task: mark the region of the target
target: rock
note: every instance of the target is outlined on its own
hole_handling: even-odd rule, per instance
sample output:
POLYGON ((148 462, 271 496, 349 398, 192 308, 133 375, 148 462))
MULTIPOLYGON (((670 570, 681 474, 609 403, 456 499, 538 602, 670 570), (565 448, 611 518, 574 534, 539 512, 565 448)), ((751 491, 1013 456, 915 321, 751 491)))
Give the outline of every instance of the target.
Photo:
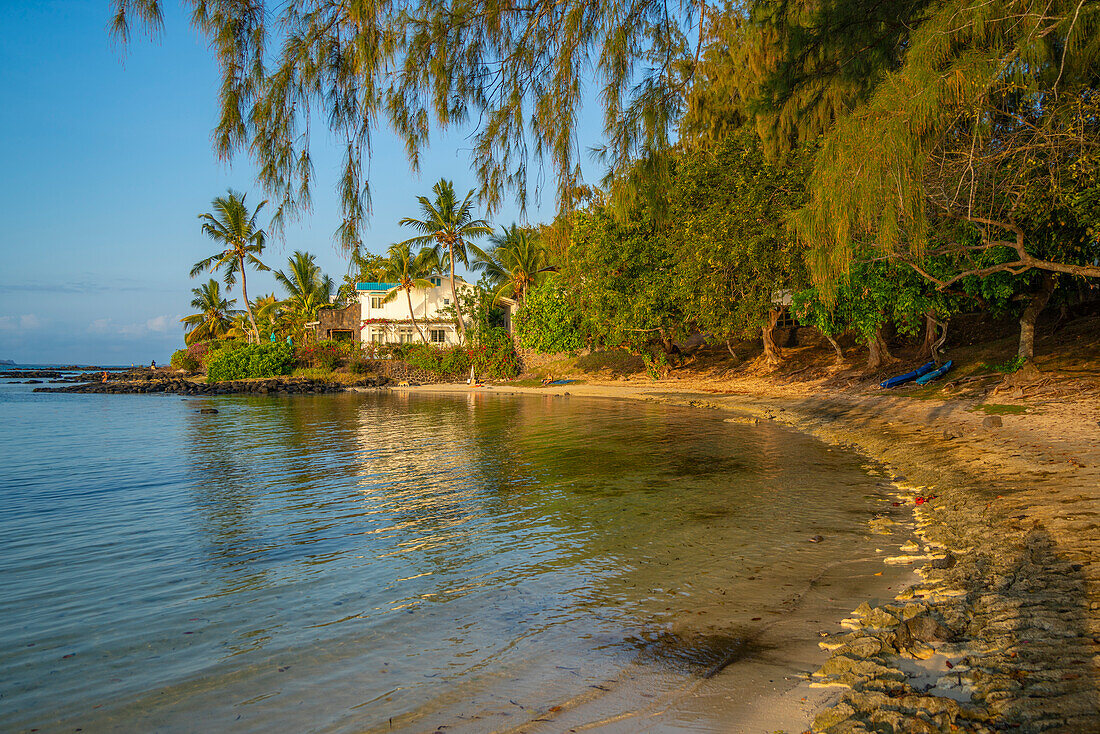
POLYGON ((926 659, 933 653, 926 643, 949 641, 954 637, 954 633, 933 618, 929 614, 925 613, 916 616, 898 625, 895 631, 895 637, 896 645, 899 650, 909 650, 912 655, 921 659, 926 659))
POLYGON ((874 637, 868 636, 859 636, 844 644, 836 650, 836 654, 845 655, 852 657, 856 657, 867 658, 879 654, 884 649, 881 641, 874 637))
POLYGON ((990 415, 983 419, 982 425, 987 428, 995 428, 1003 426, 1003 422, 1000 416, 990 415))
POLYGON ((834 655, 817 671, 812 676, 818 678, 851 674, 866 679, 875 678, 881 680, 904 681, 906 676, 899 670, 887 667, 873 660, 848 657, 844 655, 834 655))
POLYGON ((813 721, 812 728, 813 732, 823 732, 852 717, 855 713, 855 709, 847 704, 842 702, 833 707, 827 709, 818 714, 813 721))
POLYGON ((825 538, 821 535, 815 535, 807 541, 813 543, 818 543, 822 542, 825 538))
POLYGON ((203 408, 199 410, 199 414, 217 414, 220 412, 216 409, 212 408, 203 408))
POLYGON ((949 569, 954 567, 957 563, 957 558, 952 553, 948 552, 943 558, 937 558, 932 560, 929 565, 935 569, 949 569))
POLYGON ((955 428, 948 428, 943 431, 943 435, 944 439, 948 440, 952 440, 957 438, 961 438, 964 434, 962 430, 955 428))
POLYGON ((885 629, 897 626, 900 622, 897 617, 880 608, 874 608, 870 615, 865 618, 864 623, 865 627, 881 629, 885 629))

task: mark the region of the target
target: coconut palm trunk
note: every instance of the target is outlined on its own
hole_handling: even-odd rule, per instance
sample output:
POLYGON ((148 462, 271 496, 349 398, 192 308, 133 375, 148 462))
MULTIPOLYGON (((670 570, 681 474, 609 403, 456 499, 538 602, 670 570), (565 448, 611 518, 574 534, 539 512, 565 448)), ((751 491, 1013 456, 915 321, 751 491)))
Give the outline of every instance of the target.
POLYGON ((448 245, 450 264, 450 286, 457 316, 457 324, 460 335, 460 342, 464 343, 466 339, 465 327, 461 307, 457 293, 455 283, 455 263, 453 247, 453 242, 449 240, 448 245))
POLYGON ((421 336, 422 342, 427 343, 424 334, 415 317, 414 311, 411 299, 411 287, 405 289, 406 293, 409 311, 411 320, 419 335, 421 336))
POLYGON ((255 343, 259 343, 258 327, 254 315, 251 302, 249 300, 247 292, 245 268, 243 254, 238 259, 241 275, 241 279, 242 295, 253 331, 253 335, 255 343))

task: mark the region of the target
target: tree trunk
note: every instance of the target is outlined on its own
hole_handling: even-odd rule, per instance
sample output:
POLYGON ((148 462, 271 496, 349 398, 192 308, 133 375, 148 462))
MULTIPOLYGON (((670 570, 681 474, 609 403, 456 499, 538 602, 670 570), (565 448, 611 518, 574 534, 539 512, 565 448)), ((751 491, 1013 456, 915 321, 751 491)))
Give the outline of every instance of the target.
POLYGON ((243 255, 239 255, 238 259, 241 272, 242 290, 242 294, 252 327, 255 343, 259 344, 259 340, 258 328, 253 314, 252 307, 248 299, 247 293, 246 282, 245 267, 243 255))
POLYGON ((835 355, 835 360, 836 364, 844 364, 844 358, 843 351, 839 344, 833 336, 823 333, 823 335, 834 349, 835 355))
POLYGON ((423 343, 427 343, 422 330, 416 320, 411 300, 411 288, 406 290, 407 300, 410 313, 410 317, 414 326, 421 337, 423 343))
POLYGON ((867 366, 868 371, 877 370, 885 364, 895 361, 894 357, 890 353, 882 334, 882 328, 880 327, 868 341, 869 352, 867 366))
POLYGON ((1049 301, 1057 285, 1057 280, 1055 274, 1047 272, 1043 276, 1042 284, 1039 290, 1032 294, 1032 298, 1024 310, 1020 318, 1020 332, 1018 352, 1018 359, 1025 361, 1032 361, 1034 357, 1034 339, 1035 325, 1037 318, 1049 301))
POLYGON ((730 339, 727 339, 725 343, 730 354, 733 360, 735 365, 741 361, 733 348, 730 339))
POLYGON ((466 339, 466 335, 462 312, 455 285, 455 264, 453 248, 453 243, 448 242, 448 247, 450 259, 450 284, 457 316, 457 325, 459 329, 461 342, 465 343, 466 339))
POLYGON ((925 324, 924 333, 920 350, 920 355, 928 354, 934 356, 934 345, 936 338, 936 329, 937 323, 930 312, 924 313, 925 324))
POLYGON ((775 328, 781 315, 780 310, 772 308, 768 314, 768 321, 762 328, 762 339, 766 364, 773 368, 781 364, 783 357, 781 350, 775 340, 775 328))

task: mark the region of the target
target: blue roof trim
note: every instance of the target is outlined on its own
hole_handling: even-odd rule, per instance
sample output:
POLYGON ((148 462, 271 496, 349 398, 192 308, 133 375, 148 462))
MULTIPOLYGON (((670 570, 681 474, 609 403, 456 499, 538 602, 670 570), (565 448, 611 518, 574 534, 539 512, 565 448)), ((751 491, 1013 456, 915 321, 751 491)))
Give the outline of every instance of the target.
POLYGON ((366 283, 356 283, 356 291, 388 291, 396 287, 397 283, 364 282, 366 283))

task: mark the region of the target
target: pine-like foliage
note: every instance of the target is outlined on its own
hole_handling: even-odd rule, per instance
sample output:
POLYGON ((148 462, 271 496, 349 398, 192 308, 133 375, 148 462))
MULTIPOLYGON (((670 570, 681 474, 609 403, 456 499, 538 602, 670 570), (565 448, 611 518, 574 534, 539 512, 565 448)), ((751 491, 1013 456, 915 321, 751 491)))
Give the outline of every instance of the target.
POLYGON ((924 18, 910 35, 903 61, 897 69, 884 71, 866 102, 840 118, 826 136, 810 184, 810 201, 793 219, 799 235, 810 248, 809 265, 816 282, 827 284, 847 271, 855 249, 863 242, 917 265, 933 245, 939 254, 954 253, 965 258, 956 277, 938 280, 944 287, 964 276, 1041 269, 1100 277, 1100 268, 1075 261, 1071 251, 1040 252, 1035 234, 1047 228, 1049 215, 1076 195, 1067 177, 1083 167, 1094 167, 1100 135, 1096 111, 1097 55, 1100 50, 1100 3, 1094 1, 954 0, 925 9, 924 18), (1009 253, 983 263, 979 256, 994 252, 1009 253))
MULTIPOLYGON (((473 162, 480 179, 479 197, 491 212, 510 188, 522 206, 528 201, 528 167, 531 160, 551 162, 562 203, 576 180, 579 112, 587 85, 594 85, 603 104, 608 140, 607 161, 619 169, 637 152, 665 147, 684 104, 684 91, 703 42, 701 0, 529 0, 519 4, 497 0, 288 0, 278 4, 252 0, 188 0, 195 24, 209 40, 221 68, 220 115, 214 136, 216 152, 225 157, 245 149, 256 159, 262 184, 278 204, 275 223, 309 205, 314 171, 310 152, 311 120, 321 119, 345 146, 343 172, 338 187, 345 213, 337 236, 349 250, 357 246, 371 199, 364 161, 369 155, 373 131, 386 122, 401 136, 414 171, 431 128, 473 124, 473 162)), ((155 31, 161 24, 161 0, 115 0, 114 34, 128 40, 134 20, 155 31)))

